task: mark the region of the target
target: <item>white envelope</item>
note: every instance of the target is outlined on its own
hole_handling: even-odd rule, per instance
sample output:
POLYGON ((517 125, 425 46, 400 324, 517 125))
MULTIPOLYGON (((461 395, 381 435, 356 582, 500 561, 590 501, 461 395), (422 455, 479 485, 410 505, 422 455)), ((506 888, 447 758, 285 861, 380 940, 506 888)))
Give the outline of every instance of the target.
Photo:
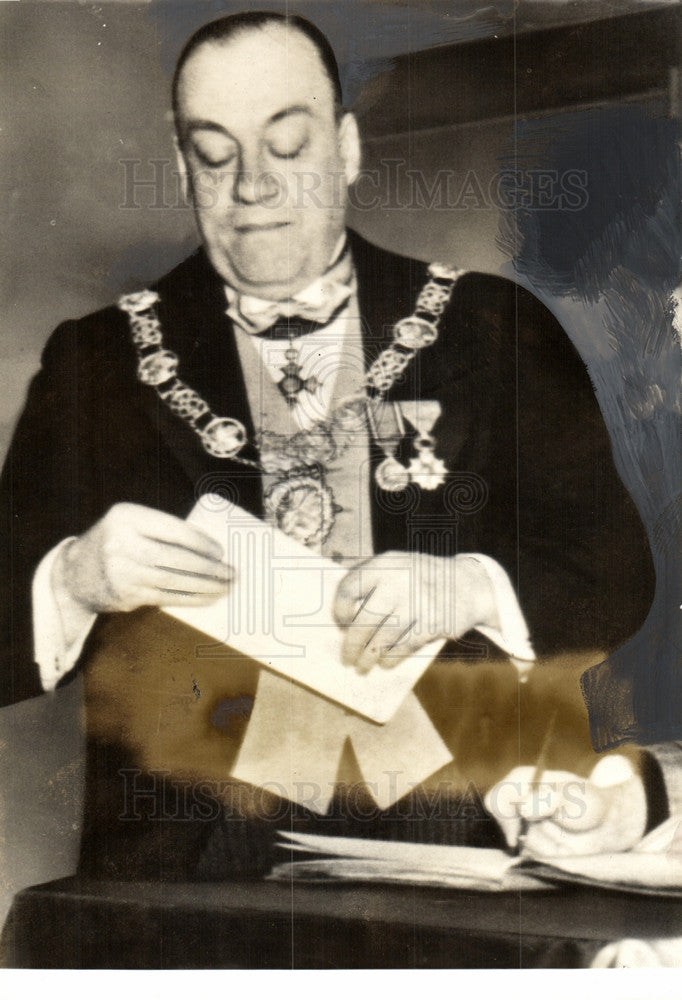
MULTIPOLYGON (((391 669, 375 669, 363 675, 341 662, 342 631, 334 622, 332 610, 336 587, 348 569, 321 557, 281 532, 241 509, 210 494, 200 499, 187 520, 220 542, 225 551, 225 560, 236 570, 236 578, 227 596, 206 607, 166 607, 162 610, 203 633, 256 660, 264 666, 377 723, 387 723, 445 643, 439 638, 391 669)), ((395 574, 396 584, 408 571, 403 560, 393 571, 388 566, 385 572, 395 574)))

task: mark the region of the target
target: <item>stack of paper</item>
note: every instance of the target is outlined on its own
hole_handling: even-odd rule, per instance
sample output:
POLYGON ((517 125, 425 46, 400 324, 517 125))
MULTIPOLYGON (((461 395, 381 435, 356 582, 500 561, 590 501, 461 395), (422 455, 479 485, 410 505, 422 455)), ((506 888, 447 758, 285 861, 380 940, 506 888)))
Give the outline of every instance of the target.
POLYGON ((293 861, 276 866, 269 877, 280 880, 341 880, 415 884, 488 891, 503 891, 548 888, 562 883, 583 884, 632 892, 671 896, 682 896, 682 841, 679 818, 672 818, 654 830, 632 851, 550 858, 538 862, 526 857, 515 857, 503 851, 454 845, 442 845, 324 836, 280 831, 282 849, 319 856, 311 860, 293 861))
POLYGON ((548 888, 548 884, 517 868, 519 859, 499 850, 458 846, 323 836, 280 831, 282 848, 321 856, 317 859, 284 863, 274 868, 269 877, 278 880, 344 880, 415 884, 488 891, 502 891, 548 888))

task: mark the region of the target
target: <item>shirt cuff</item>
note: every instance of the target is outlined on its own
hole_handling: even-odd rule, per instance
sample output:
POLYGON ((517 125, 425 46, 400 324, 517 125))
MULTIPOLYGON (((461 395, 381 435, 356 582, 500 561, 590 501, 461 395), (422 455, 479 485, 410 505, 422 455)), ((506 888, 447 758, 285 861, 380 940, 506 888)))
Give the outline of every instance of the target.
POLYGON ((85 609, 62 588, 54 587, 52 580, 52 569, 62 550, 75 539, 69 537, 50 550, 40 563, 33 577, 32 593, 34 656, 39 668, 41 683, 45 691, 51 691, 62 677, 74 666, 97 616, 85 609))
POLYGON ((654 757, 660 769, 665 788, 670 815, 682 822, 682 741, 672 741, 667 743, 648 745, 644 749, 654 757))
POLYGON ((498 562, 491 557, 477 553, 467 553, 467 557, 476 560, 485 571, 492 585, 498 623, 498 627, 482 624, 475 625, 475 629, 508 654, 519 674, 521 680, 525 679, 536 659, 526 622, 513 587, 506 572, 498 562))

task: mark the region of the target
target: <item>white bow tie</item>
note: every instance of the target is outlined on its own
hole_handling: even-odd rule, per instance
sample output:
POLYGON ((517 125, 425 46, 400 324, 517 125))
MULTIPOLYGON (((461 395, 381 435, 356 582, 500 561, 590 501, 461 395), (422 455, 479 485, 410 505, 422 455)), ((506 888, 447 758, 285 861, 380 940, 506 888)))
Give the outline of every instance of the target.
POLYGON ((351 254, 347 252, 326 272, 301 291, 285 300, 277 302, 245 294, 226 286, 228 302, 227 314, 241 329, 250 334, 258 335, 276 324, 280 319, 298 317, 308 322, 324 325, 346 304, 353 290, 353 279, 351 254))

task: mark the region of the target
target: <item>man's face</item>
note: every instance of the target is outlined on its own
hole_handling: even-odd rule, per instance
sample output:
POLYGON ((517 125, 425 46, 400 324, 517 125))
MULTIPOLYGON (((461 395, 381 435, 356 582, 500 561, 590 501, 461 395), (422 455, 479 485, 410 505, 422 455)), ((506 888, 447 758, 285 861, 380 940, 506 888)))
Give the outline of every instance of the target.
POLYGON ((183 69, 178 91, 178 143, 199 227, 211 262, 223 280, 239 290, 265 298, 281 299, 303 288, 325 270, 344 227, 346 189, 359 167, 359 143, 354 119, 348 114, 337 124, 332 87, 315 46, 301 33, 276 24, 239 34, 225 43, 206 43, 193 53, 183 69))

